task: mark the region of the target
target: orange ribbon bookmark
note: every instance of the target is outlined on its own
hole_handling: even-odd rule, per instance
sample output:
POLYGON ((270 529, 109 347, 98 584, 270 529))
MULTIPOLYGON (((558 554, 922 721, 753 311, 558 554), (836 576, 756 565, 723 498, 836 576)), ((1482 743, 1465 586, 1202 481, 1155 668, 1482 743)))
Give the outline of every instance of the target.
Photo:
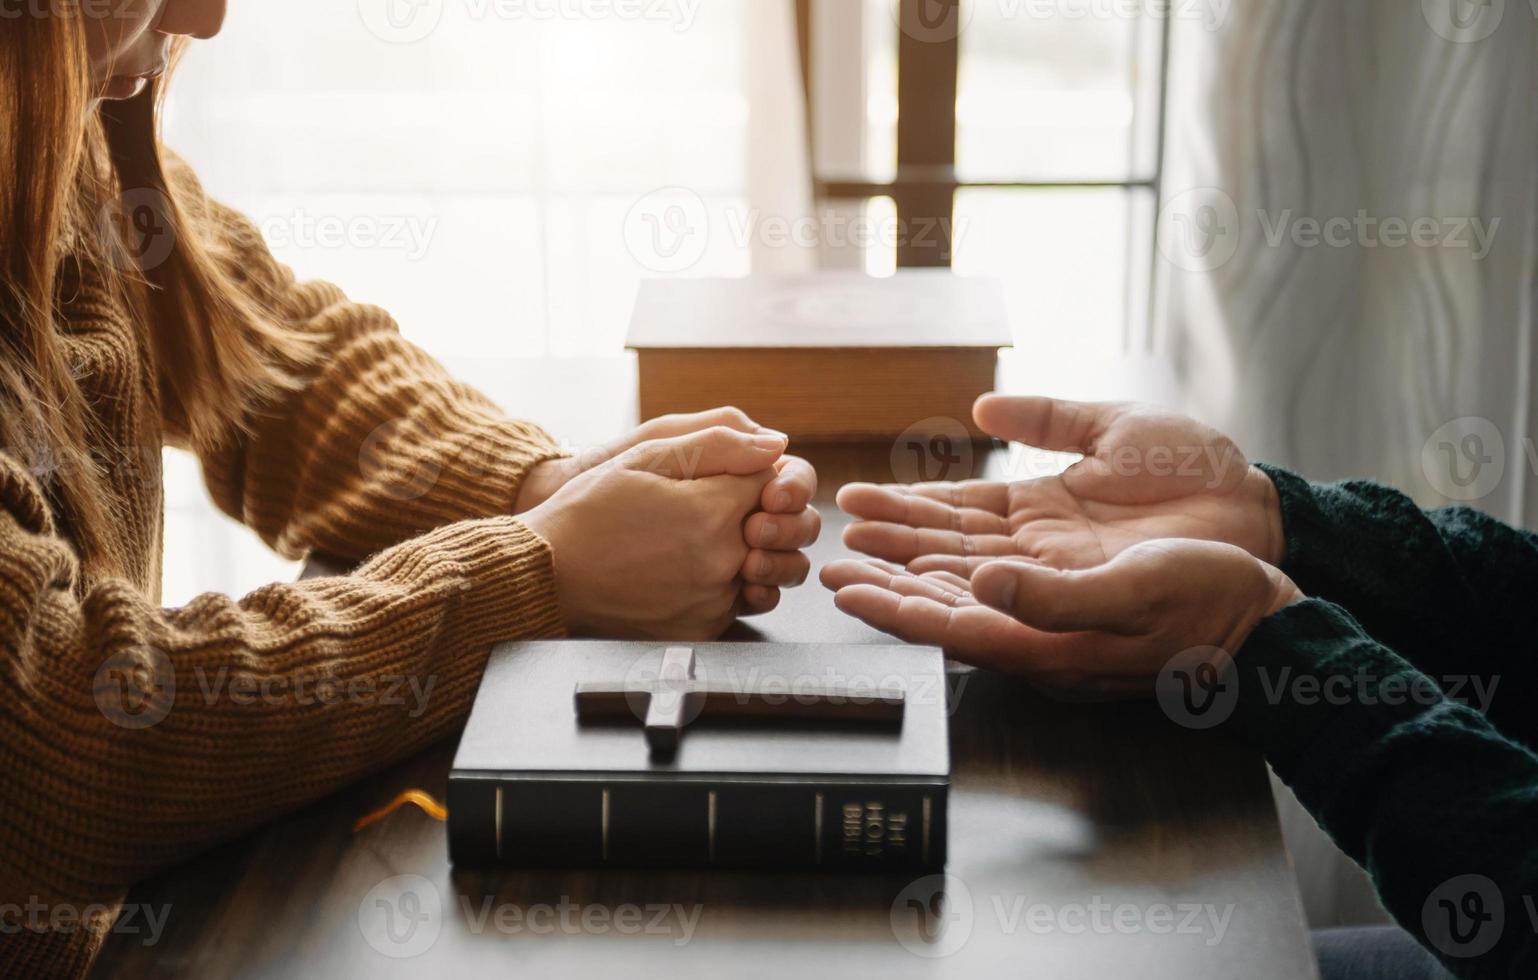
POLYGON ((424 791, 417 789, 408 789, 397 796, 387 805, 360 818, 353 826, 353 834, 368 826, 382 820, 401 807, 407 804, 415 805, 433 819, 441 822, 447 820, 448 814, 447 808, 424 791))

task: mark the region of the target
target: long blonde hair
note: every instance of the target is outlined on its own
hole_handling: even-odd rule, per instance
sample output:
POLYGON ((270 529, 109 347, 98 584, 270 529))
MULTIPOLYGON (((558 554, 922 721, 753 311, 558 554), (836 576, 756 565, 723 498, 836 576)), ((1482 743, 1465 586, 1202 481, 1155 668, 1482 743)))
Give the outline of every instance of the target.
POLYGON ((128 102, 104 102, 95 111, 82 16, 75 4, 58 4, 67 9, 50 16, 13 17, 0 35, 0 91, 13 93, 0 101, 0 450, 23 459, 43 476, 46 490, 86 561, 110 566, 103 538, 113 508, 97 457, 120 450, 142 451, 143 447, 112 447, 94 426, 59 339, 61 273, 67 263, 90 262, 108 278, 108 286, 133 311, 142 346, 153 359, 164 424, 171 439, 199 446, 215 445, 241 426, 257 403, 290 383, 290 370, 308 358, 307 342, 236 289, 195 232, 168 183, 156 128, 164 78, 128 102), (137 208, 154 207, 156 228, 169 237, 169 250, 152 264, 120 261, 137 251, 114 239, 116 223, 95 219, 132 194, 137 208))

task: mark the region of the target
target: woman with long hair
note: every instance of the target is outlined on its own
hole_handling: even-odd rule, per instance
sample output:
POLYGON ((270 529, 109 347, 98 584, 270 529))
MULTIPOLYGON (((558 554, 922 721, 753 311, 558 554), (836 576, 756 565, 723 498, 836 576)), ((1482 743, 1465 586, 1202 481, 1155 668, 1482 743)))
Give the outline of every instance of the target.
POLYGON ((224 0, 0 0, 0 379, 0 973, 70 976, 86 971, 130 882, 427 745, 464 719, 493 642, 574 633, 690 639, 714 638, 735 616, 773 608, 780 588, 801 583, 818 528, 811 467, 785 454, 786 440, 731 409, 654 421, 600 452, 570 460, 539 427, 510 419, 399 337, 391 318, 323 283, 300 283, 268 253, 251 222, 208 197, 187 167, 160 147, 155 122, 167 66, 185 40, 218 32, 224 0), (242 599, 206 594, 180 610, 160 608, 163 445, 195 452, 215 501, 287 557, 319 553, 362 564, 353 575, 266 587, 242 599), (420 700, 378 697, 409 682, 420 700))

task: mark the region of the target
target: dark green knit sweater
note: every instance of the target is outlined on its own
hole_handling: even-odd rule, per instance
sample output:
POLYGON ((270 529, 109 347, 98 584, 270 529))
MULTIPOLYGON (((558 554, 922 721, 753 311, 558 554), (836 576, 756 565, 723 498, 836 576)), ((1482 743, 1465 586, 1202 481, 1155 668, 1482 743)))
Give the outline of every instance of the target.
POLYGON ((1287 548, 1284 570, 1310 598, 1262 621, 1239 655, 1237 722, 1337 844, 1370 873, 1387 910, 1460 977, 1538 977, 1538 692, 1538 535, 1514 529, 1466 507, 1424 512, 1403 494, 1371 482, 1311 485, 1286 471, 1265 466, 1280 494, 1287 548))

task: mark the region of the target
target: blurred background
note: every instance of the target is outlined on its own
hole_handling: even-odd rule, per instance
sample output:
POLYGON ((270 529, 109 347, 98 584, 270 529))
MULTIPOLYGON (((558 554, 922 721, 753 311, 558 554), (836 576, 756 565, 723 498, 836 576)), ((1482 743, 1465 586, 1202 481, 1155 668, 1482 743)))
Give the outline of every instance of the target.
MULTIPOLYGON (((210 192, 256 219, 277 256, 303 277, 324 278, 394 314, 406 336, 472 378, 521 415, 536 414, 512 392, 494 390, 497 358, 620 356, 637 282, 654 275, 739 275, 832 266, 890 275, 897 266, 897 239, 923 237, 922 219, 899 215, 889 185, 898 175, 898 5, 891 0, 823 0, 803 5, 811 92, 804 89, 797 3, 768 0, 547 0, 500 7, 489 0, 267 0, 232 4, 224 33, 192 48, 177 73, 167 114, 166 142, 194 165, 210 192), (647 206, 687 216, 697 234, 671 262, 649 252, 647 206), (839 200, 817 192, 813 182, 853 184, 839 200)), ((1020 342, 1035 360, 1073 363, 1117 354, 1147 321, 1162 28, 1152 17, 1028 15, 1025 8, 975 2, 954 39, 960 64, 954 105, 957 176, 978 183, 1084 183, 1090 186, 967 187, 956 192, 951 237, 958 271, 999 276, 1006 285, 1020 342)), ((180 602, 208 589, 240 592, 293 571, 207 507, 194 465, 176 457, 167 554, 166 601, 180 602)), ((604 433, 566 433, 563 438, 599 439, 604 433)))
MULTIPOLYGON (((225 33, 192 49, 172 87, 165 138, 197 168, 210 192, 254 217, 281 260, 393 312, 405 334, 505 405, 579 446, 619 431, 635 398, 622 344, 637 283, 650 276, 733 276, 844 267, 889 276, 900 266, 942 266, 1003 281, 1018 347, 1007 356, 1003 387, 1074 397, 1159 399, 1226 428, 1251 454, 1323 479, 1370 475, 1409 490, 1425 505, 1464 502, 1529 526, 1538 524, 1538 453, 1533 450, 1538 217, 1538 4, 1527 0, 506 0, 264 0, 231 4, 225 33), (503 384, 507 364, 541 357, 556 390, 563 373, 608 372, 615 380, 611 431, 565 431, 556 401, 503 384), (1471 482, 1436 460, 1439 448, 1468 446, 1470 433, 1482 439, 1471 482), (1425 224, 1427 235, 1393 244, 1389 223, 1425 224)), ((211 508, 190 458, 169 455, 165 600, 178 604, 207 589, 238 593, 297 572, 211 508)), ((1370 889, 1280 789, 1284 822, 1314 927, 1379 919, 1370 889)))

